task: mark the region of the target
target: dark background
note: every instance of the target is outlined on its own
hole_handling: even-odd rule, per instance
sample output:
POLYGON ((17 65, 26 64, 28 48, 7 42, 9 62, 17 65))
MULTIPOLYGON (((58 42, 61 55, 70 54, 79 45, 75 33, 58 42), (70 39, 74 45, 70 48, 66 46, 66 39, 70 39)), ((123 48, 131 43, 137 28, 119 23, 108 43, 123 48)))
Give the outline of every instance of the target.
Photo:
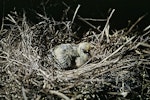
MULTIPOLYGON (((99 19, 108 17, 108 10, 111 8, 115 9, 115 13, 113 15, 110 23, 112 28, 118 29, 123 28, 127 26, 129 20, 133 23, 140 17, 145 14, 147 14, 147 15, 139 24, 139 28, 142 29, 150 24, 150 1, 148 0, 104 0, 64 0, 74 11, 79 3, 81 6, 78 12, 79 15, 86 18, 97 18, 99 19)), ((45 7, 45 11, 48 17, 52 18, 52 17, 56 20, 60 21, 64 12, 62 11, 67 8, 63 6, 62 3, 63 0, 0 0, 0 21, 2 21, 2 17, 6 16, 11 11, 15 10, 19 12, 20 16, 24 8, 29 21, 30 19, 30 21, 34 23, 38 23, 39 20, 38 19, 35 14, 35 11, 41 14, 44 14, 43 8, 43 4, 45 7)), ((100 22, 99 23, 95 23, 96 25, 99 24, 104 24, 100 22)))

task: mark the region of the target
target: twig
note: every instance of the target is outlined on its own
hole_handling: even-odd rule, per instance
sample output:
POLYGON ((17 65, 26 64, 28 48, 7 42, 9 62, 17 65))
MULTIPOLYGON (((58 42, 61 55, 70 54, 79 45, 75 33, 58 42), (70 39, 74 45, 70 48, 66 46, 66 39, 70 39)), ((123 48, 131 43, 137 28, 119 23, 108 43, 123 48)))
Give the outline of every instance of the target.
POLYGON ((28 100, 26 95, 24 87, 22 85, 22 92, 24 100, 28 100))
POLYGON ((9 13, 7 18, 6 16, 6 19, 15 24, 18 28, 20 32, 22 32, 21 28, 15 20, 9 13))
MULTIPOLYGON (((96 28, 98 27, 96 27, 87 21, 79 15, 76 15, 79 20, 85 23, 95 30, 99 32, 102 32, 98 29, 96 28)), ((62 2, 64 6, 69 7, 65 2, 62 2)), ((71 13, 74 13, 74 11, 70 9, 71 13)))
MULTIPOLYGON (((107 21, 103 30, 104 31, 100 32, 102 33, 98 35, 99 38, 101 34, 101 36, 100 41, 102 41, 104 34, 104 33, 107 28, 109 24, 109 22, 115 10, 114 8, 107 19, 107 21)), ((105 35, 108 36, 108 35, 109 34, 105 35)), ((108 37, 107 38, 108 40, 108 37)))
POLYGON ((49 92, 52 94, 56 95, 66 100, 72 100, 64 94, 58 91, 50 90, 49 92))
POLYGON ((100 21, 107 21, 107 19, 98 19, 88 18, 84 18, 84 20, 89 21, 97 21, 95 22, 100 21))
POLYGON ((143 37, 149 34, 150 32, 150 30, 148 31, 144 34, 141 36, 143 37))
POLYGON ((116 66, 106 70, 101 72, 102 73, 98 73, 96 76, 92 77, 95 78, 99 76, 112 71, 116 69, 120 70, 118 69, 120 69, 132 67, 134 65, 130 65, 126 66, 122 66, 124 67, 118 66, 116 66))
POLYGON ((77 15, 78 19, 85 23, 91 27, 95 30, 99 32, 102 32, 98 29, 97 28, 97 27, 85 20, 83 19, 85 18, 80 17, 82 16, 77 15))
POLYGON ((101 63, 105 61, 112 56, 122 49, 125 45, 135 38, 135 36, 134 36, 127 41, 115 51, 111 54, 105 58, 99 63, 101 63))
POLYGON ((146 31, 150 29, 150 25, 146 27, 143 31, 146 31))
POLYGON ((1 34, 4 26, 4 18, 2 18, 2 23, 0 31, 0 35, 3 35, 1 34))
POLYGON ((127 33, 131 32, 132 29, 143 19, 146 15, 147 14, 144 15, 139 18, 138 19, 129 29, 125 34, 129 34, 127 33))
POLYGON ((73 23, 75 18, 77 14, 77 12, 80 7, 80 5, 78 5, 76 9, 73 17, 71 23, 73 23))

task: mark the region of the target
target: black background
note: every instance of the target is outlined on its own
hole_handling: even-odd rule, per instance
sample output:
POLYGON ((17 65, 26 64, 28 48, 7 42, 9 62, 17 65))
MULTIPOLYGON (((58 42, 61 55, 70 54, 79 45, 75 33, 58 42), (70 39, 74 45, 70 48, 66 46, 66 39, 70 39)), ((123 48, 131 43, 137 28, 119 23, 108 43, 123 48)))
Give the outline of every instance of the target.
MULTIPOLYGON (((150 10, 150 1, 148 0, 105 0, 64 0, 67 4, 71 7, 74 11, 79 3, 81 6, 78 12, 79 15, 86 18, 97 18, 101 19, 102 18, 106 18, 108 15, 108 11, 110 8, 115 9, 115 12, 112 17, 111 22, 111 27, 119 29, 122 28, 126 27, 128 25, 128 21, 131 20, 132 24, 133 23, 140 17, 145 14, 149 14, 139 23, 139 28, 141 28, 142 29, 150 24, 150 14, 149 16, 150 10)), ((33 23, 37 23, 39 21, 35 17, 34 11, 37 11, 39 13, 44 14, 43 11, 42 5, 45 5, 45 10, 48 17, 52 17, 56 20, 61 20, 62 14, 63 16, 63 11, 65 8, 61 3, 63 0, 6 0, 0 0, 0 20, 2 20, 2 17, 7 15, 9 13, 15 9, 17 11, 21 13, 23 10, 23 8, 26 12, 29 20, 33 22, 33 23)), ((97 23, 100 24, 102 23, 97 23)))

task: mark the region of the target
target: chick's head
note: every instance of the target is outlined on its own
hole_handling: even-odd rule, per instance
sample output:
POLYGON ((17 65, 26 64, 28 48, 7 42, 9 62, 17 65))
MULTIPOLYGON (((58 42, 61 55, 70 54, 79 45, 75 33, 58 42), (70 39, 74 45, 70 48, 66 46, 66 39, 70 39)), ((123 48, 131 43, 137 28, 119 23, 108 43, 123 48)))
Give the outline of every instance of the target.
POLYGON ((89 54, 89 53, 91 49, 91 44, 87 42, 81 42, 83 43, 79 43, 77 50, 77 51, 79 55, 85 54, 89 54))
POLYGON ((77 51, 79 55, 80 56, 76 58, 75 63, 76 61, 76 66, 79 67, 83 65, 87 60, 88 62, 88 60, 90 56, 91 44, 87 42, 83 42, 79 44, 77 48, 77 51))

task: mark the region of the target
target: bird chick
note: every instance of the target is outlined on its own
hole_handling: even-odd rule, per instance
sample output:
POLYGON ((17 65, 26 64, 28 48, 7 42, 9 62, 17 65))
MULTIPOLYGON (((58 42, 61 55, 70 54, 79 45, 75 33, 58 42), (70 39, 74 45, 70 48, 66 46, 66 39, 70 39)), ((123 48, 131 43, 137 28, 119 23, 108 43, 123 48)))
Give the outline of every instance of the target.
POLYGON ((90 44, 86 42, 82 42, 84 43, 79 43, 78 45, 72 44, 61 44, 57 46, 51 50, 54 60, 57 64, 58 68, 59 67, 58 69, 71 69, 75 67, 76 65, 76 67, 80 67, 82 65, 88 60, 89 56, 90 44))
POLYGON ((82 42, 84 43, 80 43, 77 49, 77 54, 78 52, 79 57, 76 58, 75 62, 77 67, 79 67, 83 65, 87 60, 88 62, 89 56, 90 58, 90 53, 91 47, 90 43, 86 42, 82 42))
POLYGON ((56 61, 56 65, 58 69, 68 69, 72 67, 72 62, 74 58, 78 56, 78 55, 76 51, 76 46, 72 44, 61 44, 57 46, 51 50, 53 57, 55 63, 56 61))

